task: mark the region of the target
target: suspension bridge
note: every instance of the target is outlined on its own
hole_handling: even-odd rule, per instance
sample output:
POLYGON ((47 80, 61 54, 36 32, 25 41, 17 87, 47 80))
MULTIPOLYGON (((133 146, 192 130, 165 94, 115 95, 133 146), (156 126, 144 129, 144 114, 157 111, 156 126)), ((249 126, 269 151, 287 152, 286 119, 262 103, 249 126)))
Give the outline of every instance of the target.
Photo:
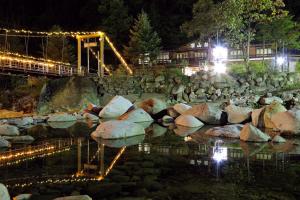
MULTIPOLYGON (((30 75, 31 74, 49 76, 57 76, 61 77, 72 76, 86 76, 96 74, 101 77, 112 74, 112 70, 105 63, 104 50, 109 48, 120 62, 120 63, 130 75, 134 73, 132 70, 124 59, 108 36, 103 31, 87 32, 65 32, 61 31, 47 32, 34 31, 28 30, 6 29, 2 28, 0 31, 0 36, 4 36, 4 47, 0 52, 0 73, 11 74, 18 73, 30 75), (42 38, 42 43, 44 37, 46 40, 46 46, 48 43, 48 39, 55 38, 69 38, 75 40, 77 43, 77 63, 73 64, 61 61, 47 59, 47 45, 45 48, 46 53, 43 52, 44 57, 40 58, 31 56, 28 55, 28 48, 29 38, 42 38), (10 37, 23 38, 25 42, 26 55, 17 53, 7 48, 7 42, 10 37), (96 59, 96 66, 91 66, 90 59, 96 59), (91 73, 92 69, 97 73, 91 73), (83 64, 83 59, 85 63, 85 67, 83 64)), ((63 55, 64 45, 63 43, 62 53, 63 55)))

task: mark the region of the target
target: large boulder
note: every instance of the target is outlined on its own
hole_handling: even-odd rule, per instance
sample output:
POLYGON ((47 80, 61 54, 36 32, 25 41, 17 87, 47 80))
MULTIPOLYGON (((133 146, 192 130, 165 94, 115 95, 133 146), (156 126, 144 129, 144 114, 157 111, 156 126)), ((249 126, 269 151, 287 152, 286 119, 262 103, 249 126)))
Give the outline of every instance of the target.
POLYGON ((100 111, 99 116, 99 117, 104 118, 115 118, 119 117, 128 111, 133 105, 130 101, 121 96, 116 96, 100 111))
POLYGON ((289 111, 281 112, 277 113, 271 117, 271 120, 274 125, 276 129, 280 130, 280 132, 287 133, 296 134, 300 134, 300 110, 291 110, 289 111))
POLYGON ((252 123, 255 127, 259 127, 261 122, 263 121, 263 115, 265 108, 266 107, 263 107, 259 109, 254 109, 251 114, 252 123))
POLYGON ((179 104, 176 104, 173 106, 174 110, 178 112, 179 114, 183 114, 183 113, 191 108, 192 108, 192 107, 186 104, 182 103, 177 103, 179 104))
POLYGON ((10 196, 7 189, 4 185, 0 183, 0 199, 3 200, 10 200, 10 196))
POLYGON ((91 102, 96 105, 99 105, 99 101, 97 89, 97 85, 95 83, 92 78, 84 77, 77 77, 73 76, 73 77, 49 80, 42 90, 40 96, 38 105, 37 110, 39 114, 48 114, 53 112, 66 112, 73 111, 71 112, 82 110, 86 108, 87 104, 91 102))
POLYGON ((136 109, 126 113, 118 118, 121 120, 126 120, 132 122, 137 122, 135 123, 142 122, 146 122, 153 121, 152 117, 145 111, 143 109, 139 108, 137 109, 136 109))
POLYGON ((276 128, 276 127, 273 123, 271 119, 274 115, 278 113, 287 111, 285 107, 279 103, 278 102, 274 102, 270 104, 271 105, 266 106, 263 117, 263 122, 265 123, 263 123, 265 128, 276 128))
POLYGON ((215 127, 211 128, 204 133, 207 135, 218 137, 238 138, 240 138, 240 134, 243 127, 243 125, 239 124, 235 124, 237 125, 228 125, 221 127, 215 127))
POLYGON ((199 127, 187 127, 178 125, 177 125, 175 130, 174 128, 174 133, 179 136, 184 137, 192 134, 196 132, 201 128, 199 127))
POLYGON ((0 125, 0 136, 16 136, 20 134, 18 127, 12 125, 4 124, 2 125, 0 125))
POLYGON ((5 139, 0 137, 0 148, 6 148, 11 146, 10 142, 9 142, 5 139))
POLYGON ((87 195, 79 195, 77 196, 69 196, 56 198, 53 200, 92 200, 92 198, 87 195))
POLYGON ((137 104, 137 107, 144 109, 146 112, 153 115, 158 113, 163 110, 167 109, 167 106, 165 102, 159 99, 155 98, 149 98, 151 99, 147 99, 137 104))
POLYGON ((90 120, 93 122, 98 122, 99 121, 99 117, 90 113, 84 113, 83 115, 85 119, 90 120))
POLYGON ((228 116, 228 122, 234 124, 242 123, 250 118, 252 109, 247 107, 241 107, 233 105, 230 105, 226 107, 225 110, 228 116))
POLYGON ((106 146, 110 147, 115 148, 127 147, 139 144, 143 142, 145 138, 145 135, 139 135, 137 136, 130 137, 128 138, 113 139, 109 139, 95 138, 96 137, 92 138, 98 142, 98 143, 103 144, 106 146))
POLYGON ((100 124, 95 131, 91 134, 93 138, 94 137, 100 137, 104 139, 114 139, 130 137, 145 134, 145 132, 144 127, 136 123, 130 122, 128 121, 114 120, 112 121, 108 121, 100 124))
POLYGON ((57 113, 59 114, 54 114, 50 115, 47 121, 48 122, 68 122, 75 121, 77 120, 76 116, 70 114, 64 113, 57 113))
POLYGON ((194 106, 190 109, 183 113, 183 114, 187 115, 191 115, 195 117, 208 124, 216 125, 220 124, 220 122, 222 111, 220 108, 219 104, 211 103, 201 103, 203 104, 196 105, 194 106))
POLYGON ((191 115, 182 115, 177 118, 176 117, 175 124, 178 125, 187 127, 191 127, 191 128, 195 127, 199 127, 199 128, 205 125, 195 117, 191 115))
POLYGON ((240 136, 240 140, 247 142, 269 142, 267 141, 271 140, 270 136, 264 133, 258 129, 254 126, 249 123, 245 125, 241 131, 240 136))

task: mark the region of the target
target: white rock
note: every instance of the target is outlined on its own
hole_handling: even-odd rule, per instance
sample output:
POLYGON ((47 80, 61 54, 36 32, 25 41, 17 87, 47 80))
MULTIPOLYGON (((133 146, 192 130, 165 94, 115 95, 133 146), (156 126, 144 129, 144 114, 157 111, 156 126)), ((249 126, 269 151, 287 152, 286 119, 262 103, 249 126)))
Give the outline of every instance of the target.
POLYGON ((8 119, 8 123, 12 125, 16 125, 16 126, 20 127, 33 124, 33 118, 31 117, 22 117, 24 118, 20 118, 8 119))
POLYGON ((99 117, 104 118, 115 118, 119 117, 128 111, 129 108, 133 106, 133 104, 128 100, 121 96, 115 96, 101 111, 100 110, 99 117))
POLYGON ((144 127, 136 123, 131 122, 127 121, 115 120, 113 121, 108 121, 100 124, 95 131, 91 134, 93 138, 94 137, 100 137, 106 139, 114 139, 130 137, 138 135, 142 135, 146 133, 145 132, 144 127))
POLYGON ((212 103, 201 103, 203 104, 196 105, 194 106, 190 109, 185 112, 184 113, 184 114, 189 115, 191 115, 195 117, 208 124, 217 125, 215 124, 220 124, 220 122, 222 111, 219 106, 218 104, 212 103))
POLYGON ((183 113, 191 108, 192 108, 192 107, 186 104, 182 103, 177 103, 179 104, 175 104, 173 107, 179 114, 183 114, 183 113))
POLYGON ((16 136, 20 134, 18 127, 12 125, 4 124, 5 125, 0 125, 0 135, 5 136, 16 136))
POLYGON ((31 198, 32 194, 21 194, 13 198, 13 200, 29 200, 31 198))
POLYGON ((75 121, 77 120, 75 116, 70 114, 64 113, 60 113, 58 114, 54 114, 50 115, 47 121, 48 122, 64 122, 75 121))
POLYGON ((145 111, 143 109, 139 108, 137 109, 136 109, 126 113, 119 118, 121 120, 126 120, 130 122, 136 122, 134 123, 143 122, 148 122, 153 121, 152 117, 145 111))
POLYGON ((259 121, 261 121, 260 117, 261 118, 263 118, 262 113, 262 111, 266 108, 264 107, 259 109, 254 109, 251 114, 252 122, 252 124, 256 127, 258 127, 259 121))
POLYGON ((151 138, 152 136, 152 138, 161 136, 165 134, 168 130, 168 129, 159 125, 155 123, 154 125, 153 123, 151 138))
POLYGON ((283 100, 281 98, 274 96, 270 97, 266 97, 261 99, 261 103, 267 105, 269 105, 273 103, 273 102, 277 102, 281 104, 283 104, 283 100))
POLYGON ((80 195, 76 196, 73 196, 61 197, 53 199, 54 200, 92 200, 92 198, 87 195, 80 195))
POLYGON ((240 138, 240 134, 243 127, 243 125, 239 124, 235 124, 237 125, 228 125, 221 127, 215 127, 211 128, 204 133, 207 135, 218 137, 238 138, 240 138))
POLYGON ((135 145, 142 143, 143 143, 144 139, 145 139, 145 135, 137 135, 139 136, 128 137, 130 138, 113 139, 114 140, 110 139, 94 138, 92 138, 104 145, 109 147, 116 148, 127 147, 135 145))
POLYGON ((285 133, 300 134, 300 110, 290 110, 292 111, 281 112, 277 113, 271 117, 271 120, 274 125, 275 125, 276 129, 280 130, 280 131, 285 133))
POLYGON ((0 148, 6 148, 11 146, 10 142, 9 142, 5 139, 1 137, 0 138, 0 148))
POLYGON ((29 143, 34 141, 35 140, 32 136, 28 135, 24 135, 26 136, 3 136, 2 138, 11 142, 12 143, 29 143))
POLYGON ((88 113, 84 113, 83 115, 85 118, 86 119, 90 120, 94 122, 95 122, 99 121, 99 117, 95 115, 88 113))
POLYGON ((270 136, 264 133, 258 129, 254 126, 248 123, 249 124, 244 125, 243 129, 241 131, 240 136, 240 140, 248 142, 267 142, 271 139, 270 136))
POLYGON ((191 115, 182 115, 177 118, 176 117, 175 124, 178 125, 188 127, 199 127, 199 128, 205 125, 195 117, 191 115))
POLYGON ((272 140, 272 142, 277 143, 285 143, 286 141, 284 138, 279 135, 276 135, 272 140))
POLYGON ((250 118, 252 109, 247 107, 241 107, 233 105, 230 105, 226 107, 225 110, 228 115, 228 122, 231 123, 236 124, 241 123, 250 118))
POLYGON ((277 102, 273 102, 273 103, 267 106, 266 107, 265 112, 264 110, 263 122, 265 128, 269 128, 271 129, 276 128, 276 127, 272 121, 271 119, 274 115, 278 113, 287 111, 285 107, 279 103, 277 102))
POLYGON ((165 102, 159 99, 155 98, 150 98, 152 99, 147 99, 137 104, 138 107, 144 109, 147 113, 152 114, 156 114, 163 110, 167 109, 167 106, 165 102))
POLYGON ((7 189, 4 185, 0 183, 0 199, 3 200, 10 200, 10 196, 7 189))

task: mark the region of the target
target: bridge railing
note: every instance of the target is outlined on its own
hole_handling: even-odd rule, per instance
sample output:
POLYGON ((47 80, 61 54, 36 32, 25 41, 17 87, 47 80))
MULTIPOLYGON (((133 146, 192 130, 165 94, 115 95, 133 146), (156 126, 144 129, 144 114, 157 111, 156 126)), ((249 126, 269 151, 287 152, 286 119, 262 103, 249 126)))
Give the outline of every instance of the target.
POLYGON ((62 63, 58 63, 43 61, 32 59, 27 58, 25 59, 21 59, 17 57, 9 56, 4 55, 0 54, 0 69, 2 70, 13 71, 17 71, 31 73, 43 74, 47 75, 62 76, 70 76, 78 74, 76 69, 72 68, 71 65, 62 63))

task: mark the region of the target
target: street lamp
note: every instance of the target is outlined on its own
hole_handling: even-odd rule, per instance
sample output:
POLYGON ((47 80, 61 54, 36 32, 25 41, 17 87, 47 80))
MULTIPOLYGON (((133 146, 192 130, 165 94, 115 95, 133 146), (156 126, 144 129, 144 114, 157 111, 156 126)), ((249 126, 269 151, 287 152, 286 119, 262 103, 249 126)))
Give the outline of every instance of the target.
POLYGON ((285 58, 282 56, 281 56, 277 58, 276 63, 280 66, 282 66, 285 62, 285 58))
POLYGON ((228 49, 226 47, 220 46, 216 46, 213 50, 212 52, 214 65, 214 72, 219 73, 226 73, 226 65, 225 63, 228 59, 228 49))

